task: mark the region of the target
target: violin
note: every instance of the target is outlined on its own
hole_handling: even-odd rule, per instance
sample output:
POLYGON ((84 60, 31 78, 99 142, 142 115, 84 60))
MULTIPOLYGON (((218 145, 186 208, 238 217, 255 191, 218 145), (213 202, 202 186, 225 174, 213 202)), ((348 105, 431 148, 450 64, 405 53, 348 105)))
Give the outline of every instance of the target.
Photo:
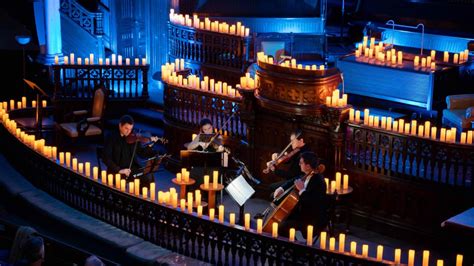
POLYGON ((155 144, 158 140, 159 141, 164 144, 168 144, 168 140, 166 138, 162 137, 157 137, 159 138, 155 141, 152 141, 150 137, 143 136, 143 134, 131 132, 126 138, 126 142, 129 144, 133 144, 139 142, 145 145, 155 144))
MULTIPOLYGON (((290 141, 290 142, 277 156, 274 160, 267 162, 267 166, 263 171, 263 173, 267 174, 269 173, 272 166, 275 166, 281 163, 286 162, 292 158, 293 156, 299 152, 301 147, 298 147, 293 150, 289 153, 284 154, 292 144, 292 141, 290 141)), ((295 137, 296 140, 301 134, 302 133, 298 133, 295 137)))

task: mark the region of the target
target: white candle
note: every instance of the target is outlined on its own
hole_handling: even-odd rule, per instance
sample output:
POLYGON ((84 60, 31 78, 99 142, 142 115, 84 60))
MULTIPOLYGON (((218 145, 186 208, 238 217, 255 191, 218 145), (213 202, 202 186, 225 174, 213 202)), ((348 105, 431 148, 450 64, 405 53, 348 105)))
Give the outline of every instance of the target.
POLYGON ((344 252, 345 250, 345 234, 341 233, 339 236, 339 249, 338 247, 339 252, 344 252))
POLYGON ((401 249, 395 249, 394 259, 394 263, 396 264, 400 264, 401 256, 401 249))
POLYGON ((323 231, 320 234, 320 248, 322 249, 326 249, 326 242, 327 232, 323 231))
POLYGON ((423 252, 422 261, 422 266, 428 266, 429 264, 429 258, 430 252, 428 250, 424 250, 423 252))
POLYGON ((230 213, 229 216, 229 222, 231 226, 234 226, 235 224, 235 213, 230 213))
POLYGON ((313 244, 313 227, 312 225, 308 225, 307 228, 307 244, 308 246, 312 246, 313 244))
POLYGON ((278 224, 277 222, 273 222, 272 227, 272 237, 277 238, 278 236, 278 224))
POLYGON ((411 250, 411 248, 408 252, 408 266, 414 266, 415 250, 411 250))
POLYGON ((376 259, 379 261, 383 260, 383 247, 382 245, 378 245, 377 248, 377 252, 376 259))
POLYGON ((250 228, 250 214, 248 213, 246 213, 244 217, 244 226, 245 230, 249 230, 250 228))

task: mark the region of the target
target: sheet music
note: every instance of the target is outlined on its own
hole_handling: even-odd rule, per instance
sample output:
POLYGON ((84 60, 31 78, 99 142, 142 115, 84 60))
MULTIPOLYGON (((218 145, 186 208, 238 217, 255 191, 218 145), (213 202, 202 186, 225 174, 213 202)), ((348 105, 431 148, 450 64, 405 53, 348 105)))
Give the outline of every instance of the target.
POLYGON ((231 183, 229 183, 225 189, 240 206, 242 206, 255 192, 255 191, 248 183, 242 175, 239 175, 238 177, 234 179, 231 183))

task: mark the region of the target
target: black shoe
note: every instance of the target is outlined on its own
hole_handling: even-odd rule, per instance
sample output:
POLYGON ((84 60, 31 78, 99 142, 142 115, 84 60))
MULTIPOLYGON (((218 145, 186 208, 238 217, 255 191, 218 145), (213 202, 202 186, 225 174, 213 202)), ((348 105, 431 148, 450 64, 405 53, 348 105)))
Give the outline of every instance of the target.
POLYGON ((264 217, 265 216, 261 213, 258 213, 253 217, 255 220, 259 219, 263 219, 264 217))

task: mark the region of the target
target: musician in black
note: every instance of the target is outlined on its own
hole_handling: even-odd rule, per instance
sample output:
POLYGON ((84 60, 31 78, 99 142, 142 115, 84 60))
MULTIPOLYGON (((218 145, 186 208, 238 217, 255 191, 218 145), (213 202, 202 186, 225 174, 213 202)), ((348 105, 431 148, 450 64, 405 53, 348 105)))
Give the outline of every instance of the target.
MULTIPOLYGON (((107 167, 107 172, 110 174, 120 173, 125 178, 130 178, 141 166, 137 159, 137 155, 146 158, 155 156, 156 152, 151 148, 152 144, 144 147, 140 143, 130 142, 134 125, 134 119, 129 115, 125 115, 120 118, 119 124, 117 129, 112 131, 105 139, 104 152, 102 158, 107 167)), ((141 184, 146 185, 153 181, 151 175, 142 176, 140 177, 141 181, 141 184)), ((151 142, 156 142, 159 137, 152 136, 150 138, 151 142)))
POLYGON ((210 119, 204 117, 200 122, 200 130, 198 135, 190 142, 185 145, 188 150, 208 151, 211 152, 221 152, 225 150, 222 144, 222 136, 218 135, 211 140, 211 138, 214 133, 214 128, 210 119), (205 140, 203 139, 204 135, 211 137, 205 140))
POLYGON ((290 227, 300 231, 306 236, 307 225, 313 225, 315 234, 325 229, 327 225, 328 219, 327 215, 326 184, 321 173, 324 171, 324 165, 321 164, 316 154, 312 152, 303 152, 299 158, 299 163, 300 169, 304 174, 286 182, 284 185, 276 189, 274 193, 274 197, 278 197, 293 185, 299 195, 299 200, 295 207, 287 218, 280 226, 279 231, 284 235, 288 235, 290 227))
MULTIPOLYGON (((305 152, 310 151, 304 140, 302 132, 299 128, 291 133, 290 140, 292 151, 285 155, 280 158, 273 158, 277 156, 276 154, 272 155, 273 160, 267 163, 268 164, 268 168, 264 170, 264 173, 272 172, 279 177, 286 181, 291 179, 297 176, 302 174, 299 163, 299 159, 301 154, 305 152), (281 169, 278 165, 284 165, 286 169, 281 169)), ((281 183, 275 184, 280 185, 281 183)))

